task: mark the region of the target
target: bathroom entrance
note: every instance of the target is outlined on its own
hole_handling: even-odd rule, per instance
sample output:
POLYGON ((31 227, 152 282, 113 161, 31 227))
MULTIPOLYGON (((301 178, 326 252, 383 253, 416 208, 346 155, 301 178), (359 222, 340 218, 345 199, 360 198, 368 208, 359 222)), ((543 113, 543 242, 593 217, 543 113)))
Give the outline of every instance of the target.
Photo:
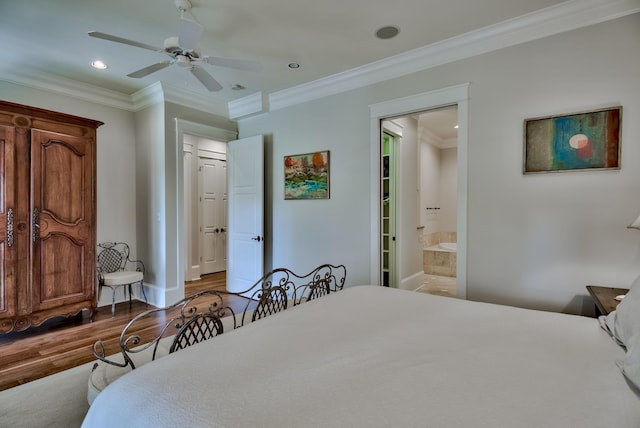
POLYGON ((371 277, 374 284, 382 284, 382 193, 380 189, 382 182, 382 146, 383 122, 388 121, 396 122, 403 127, 396 163, 396 235, 396 275, 398 288, 413 290, 420 288, 424 282, 422 250, 423 246, 422 237, 424 233, 421 215, 426 215, 426 206, 421 205, 419 194, 417 134, 417 121, 416 117, 423 113, 432 112, 450 107, 457 107, 457 139, 456 252, 456 296, 463 299, 467 297, 467 241, 468 145, 469 83, 461 84, 395 99, 385 100, 369 105, 370 115, 371 178, 372 187, 371 210, 371 277))
POLYGON ((419 216, 422 239, 421 253, 423 261, 424 282, 416 291, 449 296, 456 296, 457 246, 457 228, 458 210, 457 203, 458 187, 457 183, 458 171, 458 122, 457 105, 424 112, 417 116, 418 128, 418 162, 420 210, 419 216))
POLYGON ((380 132, 381 162, 380 204, 381 246, 381 285, 450 296, 456 296, 458 197, 457 138, 458 112, 457 104, 382 120, 380 132))

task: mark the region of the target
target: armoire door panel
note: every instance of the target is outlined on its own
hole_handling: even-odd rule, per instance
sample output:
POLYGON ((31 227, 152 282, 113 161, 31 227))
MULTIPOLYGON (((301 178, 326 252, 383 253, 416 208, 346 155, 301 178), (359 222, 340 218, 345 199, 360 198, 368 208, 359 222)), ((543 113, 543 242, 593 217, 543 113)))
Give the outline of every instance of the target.
POLYGON ((41 279, 38 298, 35 303, 40 309, 44 309, 53 304, 57 304, 59 299, 68 299, 75 296, 79 299, 84 299, 83 287, 85 271, 83 260, 84 248, 65 236, 59 235, 52 235, 40 242, 40 263, 37 270, 41 279))
POLYGON ((31 175, 32 189, 32 266, 33 276, 32 292, 34 310, 43 310, 56 305, 62 298, 65 302, 84 299, 83 286, 87 279, 91 281, 90 274, 93 264, 91 260, 92 254, 92 183, 93 179, 92 162, 88 161, 92 156, 93 145, 85 138, 70 136, 39 130, 32 130, 32 171, 31 175))
POLYGON ((92 146, 84 139, 67 136, 63 136, 64 141, 57 134, 34 130, 32 137, 32 163, 39 168, 32 168, 32 182, 39 185, 38 192, 34 192, 34 197, 41 213, 47 213, 59 223, 70 224, 77 224, 85 219, 90 212, 90 204, 85 203, 91 200, 92 178, 91 163, 85 160, 91 156, 92 146))
MULTIPOLYGON (((16 310, 15 263, 16 234, 15 189, 15 155, 14 128, 10 127, 0 126, 0 314, 14 314, 16 310)), ((0 331, 5 330, 0 324, 0 331)))

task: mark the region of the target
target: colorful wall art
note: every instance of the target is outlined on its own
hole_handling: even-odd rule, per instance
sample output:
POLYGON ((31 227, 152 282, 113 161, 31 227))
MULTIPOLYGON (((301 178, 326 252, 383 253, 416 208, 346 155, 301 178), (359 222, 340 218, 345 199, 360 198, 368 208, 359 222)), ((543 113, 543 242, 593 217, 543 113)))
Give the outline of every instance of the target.
POLYGON ((528 119, 524 123, 524 174, 534 173, 555 172, 594 169, 620 169, 620 144, 622 107, 617 107, 565 115, 528 119))
POLYGON ((319 152, 295 155, 289 155, 284 157, 284 187, 285 199, 329 199, 329 151, 321 151, 319 152))

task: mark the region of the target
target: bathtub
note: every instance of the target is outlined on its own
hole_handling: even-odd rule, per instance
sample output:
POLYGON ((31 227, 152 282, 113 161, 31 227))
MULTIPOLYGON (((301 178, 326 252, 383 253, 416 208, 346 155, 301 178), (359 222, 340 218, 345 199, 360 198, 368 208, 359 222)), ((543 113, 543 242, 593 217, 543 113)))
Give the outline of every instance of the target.
POLYGON ((438 249, 446 251, 455 252, 456 252, 457 247, 457 243, 446 242, 442 242, 437 245, 438 249))
POLYGON ((423 270, 425 274, 438 275, 438 276, 455 277, 456 275, 457 259, 456 248, 457 244, 454 242, 442 242, 435 245, 429 246, 423 250, 423 270))

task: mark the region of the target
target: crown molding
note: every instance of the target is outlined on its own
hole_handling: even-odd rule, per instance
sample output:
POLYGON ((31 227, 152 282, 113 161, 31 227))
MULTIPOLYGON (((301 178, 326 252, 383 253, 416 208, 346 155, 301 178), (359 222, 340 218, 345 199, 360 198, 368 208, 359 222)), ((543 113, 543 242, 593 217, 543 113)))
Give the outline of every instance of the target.
POLYGON ((272 111, 377 83, 452 62, 591 25, 629 15, 640 11, 640 0, 571 0, 566 2, 436 43, 400 54, 340 73, 269 94, 269 107, 272 111))
POLYGON ((228 108, 226 103, 201 94, 178 88, 163 82, 158 81, 138 91, 131 95, 135 112, 150 106, 165 102, 169 102, 191 108, 197 109, 228 118, 228 108))
POLYGON ((269 102, 267 94, 263 92, 257 92, 251 95, 228 102, 229 119, 233 120, 242 119, 269 111, 269 102))
POLYGON ((133 105, 133 110, 137 112, 151 106, 163 103, 165 99, 163 88, 161 82, 156 82, 132 94, 131 97, 133 105))
POLYGON ((205 111, 228 118, 228 108, 225 102, 213 99, 205 94, 196 93, 174 87, 165 83, 157 82, 130 95, 87 84, 59 76, 52 77, 52 75, 32 70, 25 70, 19 75, 0 71, 0 80, 15 84, 66 96, 93 103, 128 111, 137 111, 154 104, 165 101, 205 111))
POLYGON ((130 111, 133 111, 133 104, 130 96, 116 91, 109 90, 70 79, 62 77, 52 77, 51 75, 37 71, 25 69, 18 75, 6 72, 0 72, 0 80, 40 90, 71 97, 93 103, 130 111))
POLYGON ((164 95, 165 101, 196 109, 227 118, 229 115, 227 102, 215 98, 208 92, 196 92, 180 88, 161 82, 160 81, 164 95))

